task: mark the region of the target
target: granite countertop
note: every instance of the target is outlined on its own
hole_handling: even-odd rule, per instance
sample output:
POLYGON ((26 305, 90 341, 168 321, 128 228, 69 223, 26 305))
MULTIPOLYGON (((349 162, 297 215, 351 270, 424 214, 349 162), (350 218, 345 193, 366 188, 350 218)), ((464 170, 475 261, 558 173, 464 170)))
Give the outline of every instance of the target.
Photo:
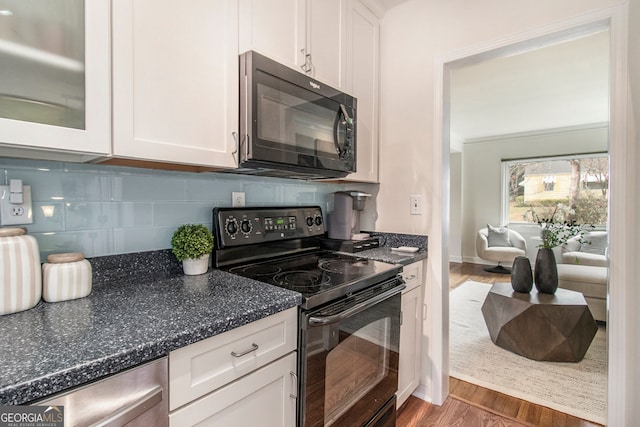
POLYGON ((107 284, 94 284, 92 292, 87 298, 55 303, 41 302, 32 309, 0 317, 0 404, 22 404, 120 371, 163 356, 176 349, 301 304, 301 296, 297 293, 220 271, 214 270, 202 276, 176 275, 159 279, 112 280, 107 284))
POLYGON ((427 258, 428 242, 428 236, 369 231, 370 237, 379 239, 380 247, 359 252, 352 254, 371 259, 405 266, 427 258), (412 253, 391 251, 394 248, 405 246, 418 248, 417 252, 412 253))
POLYGON ((427 258, 427 250, 420 250, 414 253, 400 252, 392 251, 391 247, 378 247, 380 248, 369 249, 364 251, 353 253, 352 255, 363 257, 369 259, 395 264, 400 264, 404 266, 423 260, 427 258))

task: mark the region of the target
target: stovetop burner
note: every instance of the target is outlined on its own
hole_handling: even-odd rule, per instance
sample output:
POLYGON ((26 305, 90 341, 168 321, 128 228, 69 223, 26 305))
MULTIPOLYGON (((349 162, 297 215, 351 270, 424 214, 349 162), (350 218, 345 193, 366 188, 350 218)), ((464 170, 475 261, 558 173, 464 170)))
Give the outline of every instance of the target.
POLYGON ((279 273, 273 276, 273 279, 279 286, 298 291, 306 291, 319 289, 328 286, 331 282, 331 277, 307 271, 288 271, 279 273))
POLYGON ((281 268, 277 266, 266 264, 255 264, 253 265, 236 267, 229 270, 230 272, 248 277, 268 276, 272 276, 276 274, 281 272, 281 268))
POLYGON ((355 259, 333 259, 329 260, 324 260, 319 263, 319 269, 329 272, 345 274, 362 273, 366 272, 367 269, 370 269, 370 266, 367 260, 355 259))

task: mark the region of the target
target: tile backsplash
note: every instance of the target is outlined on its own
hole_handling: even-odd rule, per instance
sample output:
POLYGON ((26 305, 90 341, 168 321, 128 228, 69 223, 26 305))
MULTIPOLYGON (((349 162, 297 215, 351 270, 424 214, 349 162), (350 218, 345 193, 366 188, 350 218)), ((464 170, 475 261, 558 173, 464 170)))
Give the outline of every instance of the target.
MULTIPOLYGON (((211 228, 212 208, 231 206, 231 191, 245 191, 247 206, 276 205, 320 205, 326 214, 330 193, 354 187, 346 184, 320 183, 278 178, 257 177, 219 173, 189 173, 86 164, 6 158, 0 157, 1 184, 10 179, 22 179, 24 185, 31 185, 34 224, 25 225, 29 233, 37 238, 43 261, 49 253, 82 251, 88 257, 155 250, 169 248, 172 234, 179 225, 186 223, 201 223, 211 228)), ((359 188, 376 186, 359 184, 359 188)))

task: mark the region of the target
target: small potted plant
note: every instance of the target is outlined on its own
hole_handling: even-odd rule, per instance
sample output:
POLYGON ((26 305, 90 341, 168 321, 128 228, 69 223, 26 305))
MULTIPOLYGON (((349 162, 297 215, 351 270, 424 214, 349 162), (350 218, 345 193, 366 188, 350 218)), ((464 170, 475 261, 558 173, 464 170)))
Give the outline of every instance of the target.
POLYGON ((197 275, 206 273, 208 269, 209 256, 213 248, 213 237, 208 228, 200 224, 186 224, 181 226, 175 231, 171 240, 172 252, 176 256, 177 260, 182 262, 184 274, 189 275, 197 275))

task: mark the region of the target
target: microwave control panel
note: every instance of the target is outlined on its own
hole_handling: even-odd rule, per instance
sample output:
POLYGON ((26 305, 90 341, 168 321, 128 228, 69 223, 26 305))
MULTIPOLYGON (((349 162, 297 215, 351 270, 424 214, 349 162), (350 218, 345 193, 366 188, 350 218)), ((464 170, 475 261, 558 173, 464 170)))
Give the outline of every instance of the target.
POLYGON ((313 207, 273 208, 216 208, 213 212, 213 221, 214 233, 218 241, 215 245, 220 248, 225 247, 253 244, 282 240, 295 239, 325 235, 325 231, 321 208, 314 205, 313 207))

